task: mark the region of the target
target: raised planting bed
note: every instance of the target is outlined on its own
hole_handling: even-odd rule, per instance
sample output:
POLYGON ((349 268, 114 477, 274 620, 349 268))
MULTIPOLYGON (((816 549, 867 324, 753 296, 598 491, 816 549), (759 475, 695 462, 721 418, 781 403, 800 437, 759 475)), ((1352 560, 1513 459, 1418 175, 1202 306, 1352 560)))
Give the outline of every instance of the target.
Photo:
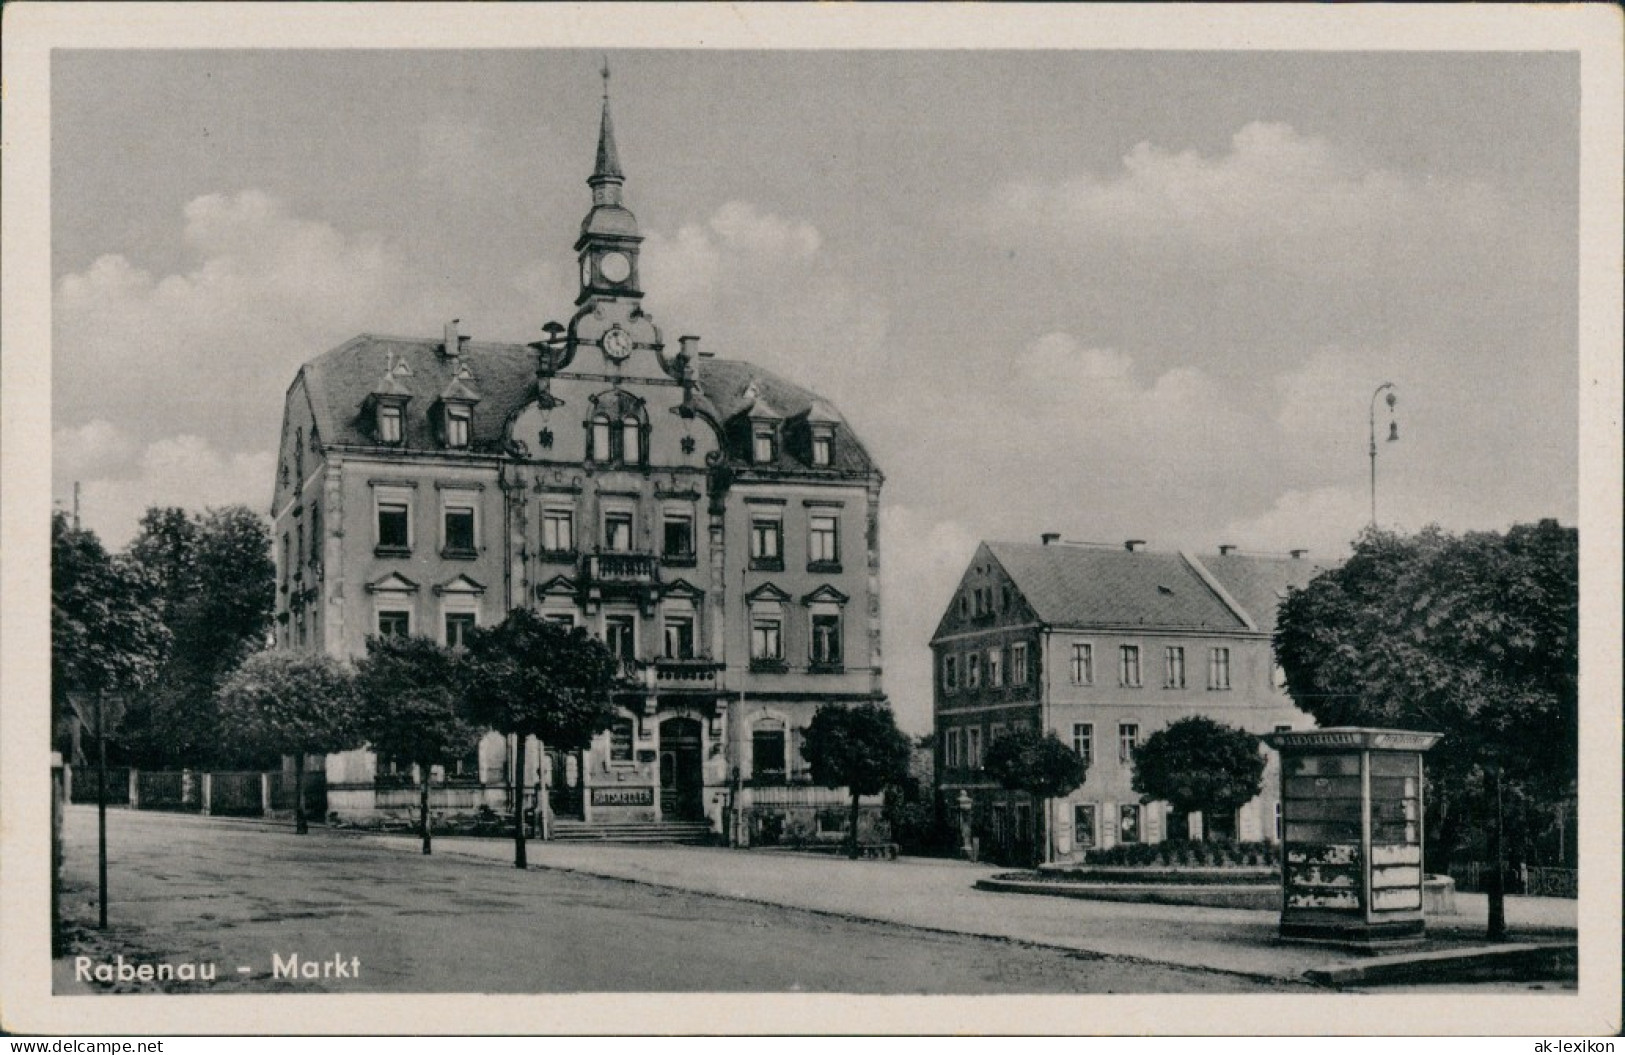
POLYGON ((1130 868, 1090 867, 1082 869, 1050 870, 1006 873, 976 882, 977 889, 1000 892, 1099 900, 1267 910, 1279 910, 1282 898, 1279 877, 1269 868, 1130 868), (1168 878, 1178 872, 1178 880, 1168 878))
POLYGON ((1177 885, 1270 885, 1280 888, 1280 872, 1274 866, 1146 866, 1050 865, 1040 867, 1031 877, 1040 881, 1053 882, 1177 885))

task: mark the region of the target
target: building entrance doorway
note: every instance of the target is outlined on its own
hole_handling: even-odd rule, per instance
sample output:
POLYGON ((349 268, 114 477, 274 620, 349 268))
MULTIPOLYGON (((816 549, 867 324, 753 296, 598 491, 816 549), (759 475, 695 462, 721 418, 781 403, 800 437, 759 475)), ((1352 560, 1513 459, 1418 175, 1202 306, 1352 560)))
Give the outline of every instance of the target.
POLYGON ((580 752, 567 752, 548 748, 546 752, 546 763, 548 767, 548 790, 550 811, 555 816, 581 820, 584 816, 583 799, 583 769, 580 752))
POLYGON ((704 816, 702 796, 703 788, 702 754, 703 744, 701 723, 694 718, 672 717, 660 723, 660 775, 662 816, 667 819, 686 820, 701 820, 704 816))

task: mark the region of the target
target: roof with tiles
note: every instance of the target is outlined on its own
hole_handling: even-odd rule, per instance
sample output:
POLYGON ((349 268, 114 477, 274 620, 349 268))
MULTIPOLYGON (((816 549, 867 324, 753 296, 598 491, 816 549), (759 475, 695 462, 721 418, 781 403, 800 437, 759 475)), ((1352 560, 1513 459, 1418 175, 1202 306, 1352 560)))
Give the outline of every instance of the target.
MULTIPOLYGON (((472 381, 458 382, 459 361, 440 354, 442 340, 362 334, 304 364, 301 371, 322 443, 341 446, 375 446, 375 441, 364 411, 370 395, 382 391, 408 396, 402 450, 440 450, 429 409, 446 393, 467 385, 480 397, 473 420, 470 448, 476 452, 499 453, 504 449, 506 424, 510 416, 536 396, 536 352, 527 345, 464 341, 461 360, 472 374, 472 381)), ((746 362, 705 357, 696 362, 699 385, 695 406, 724 424, 748 408, 747 391, 754 386, 756 397, 769 403, 791 422, 811 409, 818 420, 833 419, 836 440, 830 470, 862 473, 876 470, 865 448, 845 420, 815 393, 746 362)), ((780 443, 774 464, 752 468, 808 470, 805 455, 795 444, 780 443)), ((748 462, 748 447, 732 443, 731 452, 739 462, 748 462)))
POLYGON ((1236 602, 1244 608, 1262 632, 1274 634, 1278 606, 1290 589, 1303 587, 1316 575, 1336 566, 1336 562, 1315 559, 1241 554, 1232 553, 1220 555, 1202 555, 1197 558, 1220 583, 1236 602))
POLYGON ((1042 621, 1054 626, 1148 626, 1246 631, 1246 625, 1179 554, 1066 544, 1049 545, 991 542, 986 545, 1042 621))

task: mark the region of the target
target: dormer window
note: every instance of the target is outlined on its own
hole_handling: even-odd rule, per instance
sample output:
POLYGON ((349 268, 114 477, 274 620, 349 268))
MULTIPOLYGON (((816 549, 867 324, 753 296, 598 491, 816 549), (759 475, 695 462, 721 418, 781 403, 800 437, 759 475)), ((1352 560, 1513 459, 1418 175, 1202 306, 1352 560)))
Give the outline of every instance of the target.
POLYGON ((758 464, 770 463, 776 460, 777 454, 777 444, 775 432, 772 428, 767 426, 757 425, 753 430, 752 453, 752 460, 758 464))
POLYGON ((471 421, 472 407, 462 404, 446 404, 444 409, 445 447, 455 449, 466 449, 470 446, 471 421))
POLYGON ((377 407, 376 427, 378 442, 382 444, 399 445, 403 439, 403 407, 398 403, 380 402, 377 407))
POLYGON ((833 437, 828 434, 814 434, 811 443, 812 464, 816 467, 829 467, 833 460, 833 437))

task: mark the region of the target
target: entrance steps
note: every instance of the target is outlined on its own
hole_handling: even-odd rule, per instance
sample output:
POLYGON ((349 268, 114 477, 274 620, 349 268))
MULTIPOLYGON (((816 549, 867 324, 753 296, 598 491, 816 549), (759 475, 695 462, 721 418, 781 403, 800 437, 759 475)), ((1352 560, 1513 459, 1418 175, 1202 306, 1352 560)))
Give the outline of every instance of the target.
POLYGON ((567 818, 554 818, 552 838, 557 841, 580 842, 653 843, 673 843, 689 845, 710 845, 716 840, 707 821, 680 821, 589 823, 567 818))

